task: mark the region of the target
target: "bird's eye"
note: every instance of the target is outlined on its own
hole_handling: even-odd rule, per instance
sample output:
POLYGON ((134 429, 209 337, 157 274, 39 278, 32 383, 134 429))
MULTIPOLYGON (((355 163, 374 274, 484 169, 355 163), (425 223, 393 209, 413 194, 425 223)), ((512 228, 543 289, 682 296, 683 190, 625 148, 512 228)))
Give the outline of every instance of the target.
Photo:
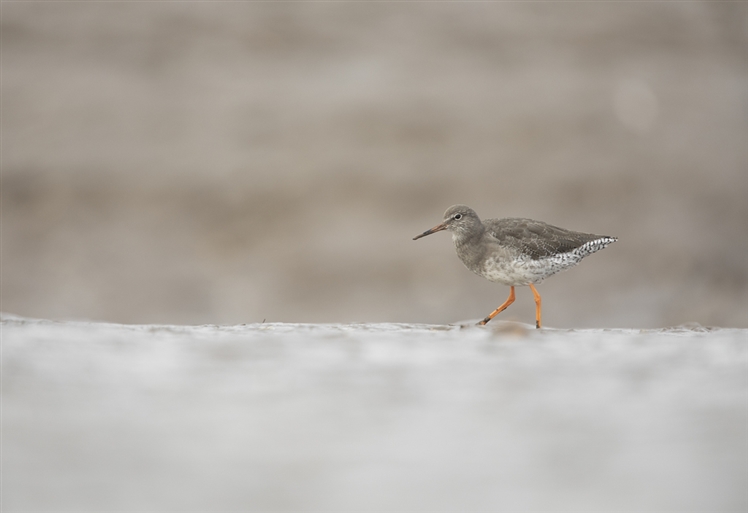
POLYGON ((455 220, 460 220, 463 216, 462 214, 458 213, 453 216, 454 221, 455 220))

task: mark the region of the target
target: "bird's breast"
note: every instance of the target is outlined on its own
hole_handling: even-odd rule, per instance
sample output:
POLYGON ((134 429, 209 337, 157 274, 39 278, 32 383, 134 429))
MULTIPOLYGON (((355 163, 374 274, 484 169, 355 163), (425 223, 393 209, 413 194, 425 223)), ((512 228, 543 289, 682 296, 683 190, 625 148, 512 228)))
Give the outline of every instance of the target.
POLYGON ((459 257, 465 266, 474 273, 490 281, 510 285, 531 284, 536 277, 535 273, 531 272, 529 258, 523 258, 523 256, 512 250, 495 243, 464 243, 460 244, 457 240, 455 246, 459 257))
POLYGON ((476 273, 490 281, 495 282, 510 286, 526 285, 532 283, 537 283, 542 279, 530 258, 509 258, 498 256, 490 256, 485 259, 480 267, 480 272, 476 273))

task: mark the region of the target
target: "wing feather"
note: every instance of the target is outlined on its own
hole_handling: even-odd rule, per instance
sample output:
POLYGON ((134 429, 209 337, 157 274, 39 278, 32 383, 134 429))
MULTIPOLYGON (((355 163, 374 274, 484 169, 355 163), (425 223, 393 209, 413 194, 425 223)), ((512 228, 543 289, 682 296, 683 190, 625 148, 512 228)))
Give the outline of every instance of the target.
POLYGON ((488 233, 503 245, 517 248, 534 260, 559 254, 570 252, 591 241, 606 238, 605 236, 572 231, 558 227, 539 221, 521 218, 505 218, 501 219, 490 219, 483 222, 488 233))

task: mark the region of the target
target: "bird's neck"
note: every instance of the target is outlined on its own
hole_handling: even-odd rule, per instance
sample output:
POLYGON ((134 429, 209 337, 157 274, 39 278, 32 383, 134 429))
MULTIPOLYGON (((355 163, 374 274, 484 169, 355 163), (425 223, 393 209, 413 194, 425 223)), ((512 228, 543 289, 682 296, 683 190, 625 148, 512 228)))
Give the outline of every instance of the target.
POLYGON ((481 225, 479 229, 475 229, 462 231, 453 231, 452 236, 453 242, 456 247, 474 244, 480 241, 486 229, 481 225))

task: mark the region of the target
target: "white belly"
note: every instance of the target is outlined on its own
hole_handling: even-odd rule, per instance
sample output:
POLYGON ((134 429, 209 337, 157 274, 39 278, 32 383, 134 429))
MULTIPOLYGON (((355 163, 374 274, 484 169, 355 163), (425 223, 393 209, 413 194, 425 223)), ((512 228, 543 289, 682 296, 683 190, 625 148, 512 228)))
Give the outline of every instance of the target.
POLYGON ((535 260, 528 257, 516 259, 498 259, 490 258, 486 260, 478 274, 490 281, 510 286, 517 286, 533 284, 537 284, 555 273, 565 270, 577 264, 582 257, 573 253, 566 253, 535 260))

